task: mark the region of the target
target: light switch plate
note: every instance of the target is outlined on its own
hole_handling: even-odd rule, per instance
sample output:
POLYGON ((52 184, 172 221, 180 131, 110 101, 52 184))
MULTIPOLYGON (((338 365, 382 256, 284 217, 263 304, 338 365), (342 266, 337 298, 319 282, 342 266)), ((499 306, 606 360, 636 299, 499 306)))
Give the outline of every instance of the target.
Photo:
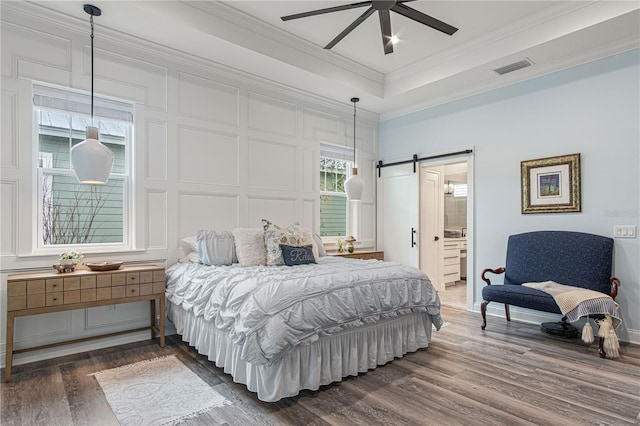
POLYGON ((637 227, 634 225, 630 225, 624 226, 620 225, 616 225, 615 227, 614 225, 614 238, 636 238, 637 236, 637 227))

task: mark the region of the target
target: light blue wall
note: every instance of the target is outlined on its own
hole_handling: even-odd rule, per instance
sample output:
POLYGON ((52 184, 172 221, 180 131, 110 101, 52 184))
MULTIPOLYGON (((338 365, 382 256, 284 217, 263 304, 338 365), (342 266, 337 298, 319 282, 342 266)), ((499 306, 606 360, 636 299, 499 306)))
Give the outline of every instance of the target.
MULTIPOLYGON (((503 266, 508 235, 533 230, 570 230, 612 236, 614 225, 640 225, 640 50, 634 50, 601 60, 384 122, 380 124, 379 160, 386 161, 408 159, 414 154, 440 153, 474 146, 475 244, 475 271, 471 272, 477 278, 483 268, 503 266), (520 161, 574 153, 581 153, 582 183, 582 213, 522 215, 520 211, 520 161)), ((621 279, 622 285, 619 297, 624 324, 620 331, 621 339, 635 341, 640 337, 640 239, 615 239, 614 275, 621 279)), ((477 305, 481 297, 481 286, 477 283, 474 300, 477 305)))

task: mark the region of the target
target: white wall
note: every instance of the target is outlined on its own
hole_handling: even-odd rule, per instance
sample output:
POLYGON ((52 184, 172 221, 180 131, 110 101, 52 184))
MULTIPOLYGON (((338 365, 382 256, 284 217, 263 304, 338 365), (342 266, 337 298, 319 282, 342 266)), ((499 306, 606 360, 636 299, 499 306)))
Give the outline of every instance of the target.
MULTIPOLYGON (((387 161, 409 158, 414 154, 456 151, 474 145, 474 197, 475 201, 474 240, 475 271, 468 271, 475 276, 474 305, 478 311, 483 282, 478 279, 483 268, 503 266, 508 235, 533 230, 569 230, 593 233, 613 237, 613 225, 640 225, 640 107, 640 52, 636 50, 523 83, 381 123, 380 130, 380 160, 387 161), (520 211, 520 161, 573 153, 581 153, 582 213, 522 215, 520 211)), ((640 343, 640 239, 615 239, 614 274, 623 282, 617 300, 620 304, 623 324, 619 332, 621 339, 640 343)), ((541 320, 537 314, 513 308, 514 318, 541 320)), ((489 304, 490 313, 504 315, 502 304, 489 304)))
MULTIPOLYGON (((295 220, 319 231, 319 145, 321 141, 352 146, 352 94, 345 94, 344 105, 282 86, 109 30, 96 21, 95 56, 95 92, 135 102, 135 201, 134 209, 136 245, 134 252, 89 253, 84 260, 116 260, 173 264, 180 255, 180 238, 195 234, 198 228, 231 229, 238 227, 259 227, 262 217, 284 226, 295 220)), ((19 2, 2 2, 2 128, 0 165, 1 227, 1 313, 3 326, 6 313, 6 274, 46 269, 56 261, 58 256, 34 255, 35 223, 37 213, 33 206, 35 144, 32 138, 30 82, 39 81, 88 91, 90 87, 89 23, 39 10, 38 6, 19 2)), ((148 303, 120 305, 114 310, 99 308, 17 319, 16 349, 146 325, 148 314, 148 303)), ((375 168, 378 116, 359 109, 357 130, 360 174, 367 183, 362 205, 359 239, 363 247, 375 247, 375 168)), ((147 337, 147 331, 134 335, 102 342, 15 356, 16 363, 147 337)), ((2 357, 4 361, 4 327, 2 327, 2 357)))

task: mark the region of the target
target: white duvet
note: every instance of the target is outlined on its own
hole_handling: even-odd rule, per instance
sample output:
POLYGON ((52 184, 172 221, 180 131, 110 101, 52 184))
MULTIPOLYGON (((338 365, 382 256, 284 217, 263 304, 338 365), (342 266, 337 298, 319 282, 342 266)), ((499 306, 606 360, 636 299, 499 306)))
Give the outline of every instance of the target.
POLYGON ((335 333, 346 328, 374 322, 381 318, 393 317, 410 312, 423 312, 430 317, 437 330, 441 327, 440 302, 437 293, 425 274, 413 268, 392 262, 368 261, 335 257, 321 257, 316 264, 293 266, 266 266, 244 267, 237 264, 229 266, 209 266, 192 263, 178 263, 167 270, 167 299, 197 316, 201 316, 219 329, 228 332, 233 342, 242 346, 242 360, 257 364, 269 364, 276 361, 292 347, 313 342, 323 335, 335 333))

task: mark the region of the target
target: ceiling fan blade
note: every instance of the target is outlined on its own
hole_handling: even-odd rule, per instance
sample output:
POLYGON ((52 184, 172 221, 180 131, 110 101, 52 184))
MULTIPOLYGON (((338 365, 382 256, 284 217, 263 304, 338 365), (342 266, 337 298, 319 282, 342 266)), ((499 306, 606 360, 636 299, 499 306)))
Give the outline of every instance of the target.
POLYGON ((392 35, 391 33, 391 29, 390 14, 388 10, 380 10, 379 13, 380 24, 382 36, 383 46, 385 54, 393 53, 393 44, 391 40, 392 35))
POLYGON ((344 30, 337 36, 328 44, 323 48, 330 49, 336 45, 339 42, 354 29, 363 22, 370 16, 374 13, 373 7, 371 7, 366 11, 344 30))
POLYGON ((346 10, 362 7, 366 6, 371 5, 371 0, 367 1, 360 2, 344 5, 310 11, 281 17, 281 21, 285 21, 323 14, 328 13, 346 10))
POLYGON ((391 9, 395 12, 442 32, 449 35, 452 35, 459 29, 432 17, 400 3, 396 3, 391 9))

